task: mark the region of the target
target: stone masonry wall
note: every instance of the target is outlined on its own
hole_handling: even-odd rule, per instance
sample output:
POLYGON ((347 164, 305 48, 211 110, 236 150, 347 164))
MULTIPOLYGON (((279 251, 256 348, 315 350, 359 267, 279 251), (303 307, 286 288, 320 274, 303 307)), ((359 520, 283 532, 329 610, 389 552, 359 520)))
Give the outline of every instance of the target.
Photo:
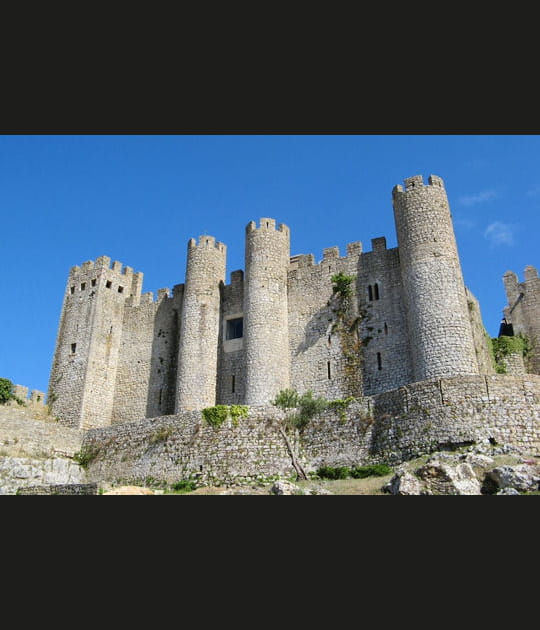
POLYGON ((341 422, 337 414, 329 412, 308 425, 303 437, 303 455, 311 466, 332 465, 349 465, 382 462, 396 464, 433 451, 452 448, 469 443, 493 441, 499 444, 512 444, 531 454, 540 454, 540 378, 532 375, 521 377, 493 375, 480 375, 427 380, 404 386, 398 389, 366 398, 349 408, 347 422, 341 422))
POLYGON ((220 327, 220 315, 221 287, 225 281, 226 261, 226 246, 211 236, 200 236, 199 242, 192 238, 188 243, 187 266, 180 326, 177 368, 176 400, 175 411, 198 409, 215 405, 216 401, 218 346, 220 327))
POLYGON ((181 309, 183 285, 177 285, 173 291, 173 296, 169 298, 169 290, 165 288, 158 291, 157 301, 153 301, 153 293, 146 293, 141 297, 140 304, 135 306, 127 305, 124 314, 122 338, 120 344, 112 423, 119 423, 138 420, 143 417, 153 417, 174 413, 176 378, 176 366, 178 347, 178 314, 181 309))
POLYGON ((25 408, 15 408, 8 406, 0 405, 0 449, 3 455, 16 455, 21 454, 43 457, 72 457, 80 448, 83 437, 83 431, 67 427, 51 419, 47 422, 33 418, 31 409, 25 408))
MULTIPOLYGON (((288 275, 288 317, 291 376, 291 386, 299 392, 304 393, 310 390, 316 395, 331 399, 345 398, 352 395, 361 395, 362 391, 360 360, 352 367, 357 376, 353 384, 346 377, 347 366, 343 346, 353 335, 357 338, 357 324, 354 332, 346 331, 347 339, 341 336, 346 332, 338 328, 337 315, 338 304, 333 296, 333 284, 331 279, 334 274, 341 272, 347 275, 357 275, 361 243, 352 243, 348 245, 347 256, 341 258, 337 247, 324 249, 322 261, 315 265, 313 254, 292 257, 288 275)), ((351 301, 356 302, 356 280, 352 287, 354 291, 351 301)))
POLYGON ((480 374, 495 374, 495 369, 493 365, 492 357, 489 346, 490 343, 487 331, 484 326, 481 314, 479 302, 471 292, 466 287, 466 295, 475 352, 478 365, 478 370, 480 374))
POLYGON ((88 468, 88 481, 101 481, 139 483, 151 484, 155 481, 165 481, 170 484, 186 478, 195 478, 208 485, 215 483, 247 483, 279 476, 287 477, 295 473, 285 444, 278 431, 277 422, 281 416, 279 410, 264 408, 252 408, 249 419, 241 419, 236 427, 229 421, 217 429, 203 422, 201 411, 193 411, 90 431, 86 432, 83 447, 96 454, 88 468))
POLYGON ((244 275, 242 269, 231 272, 231 281, 230 285, 222 287, 219 346, 217 380, 217 404, 243 404, 245 397, 245 378, 244 337, 227 339, 227 331, 228 321, 244 317, 243 307, 244 275))
MULTIPOLYGON (((404 386, 392 391, 363 398, 347 407, 345 419, 338 412, 329 410, 310 421, 300 437, 300 459, 308 472, 322 465, 358 465, 380 462, 396 464, 428 452, 476 442, 510 443, 532 454, 540 454, 540 376, 475 375, 428 380, 404 386)), ((95 454, 87 472, 89 481, 112 481, 116 483, 155 480, 171 483, 188 477, 197 478, 206 484, 229 483, 248 483, 277 476, 286 477, 294 473, 289 455, 279 431, 279 424, 284 417, 283 412, 273 407, 252 407, 248 419, 241 419, 235 428, 230 421, 216 429, 205 424, 200 413, 196 411, 93 430, 86 433, 83 446, 95 454)))
POLYGON ((372 239, 372 251, 361 255, 359 269, 359 287, 360 310, 367 314, 361 325, 364 394, 369 395, 396 388, 412 380, 412 372, 406 311, 403 298, 398 248, 387 250, 385 238, 372 239))
POLYGON ((110 258, 103 256, 94 261, 88 261, 71 269, 66 287, 49 386, 49 401, 53 414, 59 417, 61 422, 69 426, 85 428, 110 424, 112 414, 119 346, 122 334, 122 323, 126 298, 136 302, 139 298, 142 285, 142 275, 116 261, 110 266, 110 258))
POLYGON ((422 176, 415 176, 405 180, 405 190, 399 185, 394 187, 393 194, 394 213, 405 302, 408 316, 408 330, 412 355, 413 380, 418 381, 434 377, 478 373, 478 369, 467 305, 465 290, 448 201, 442 180, 435 176, 430 176, 428 185, 424 185, 422 176))
POLYGON ((287 296, 287 276, 290 258, 290 235, 289 228, 283 224, 276 225, 276 220, 269 218, 261 218, 258 228, 253 220, 246 227, 244 305, 244 351, 246 372, 245 383, 245 403, 251 405, 268 404, 280 390, 289 387, 290 377, 288 315, 287 296))
POLYGON ((532 266, 526 266, 524 281, 520 283, 516 274, 510 271, 505 273, 503 277, 508 303, 504 311, 507 322, 512 324, 514 335, 522 334, 528 337, 531 345, 531 354, 527 361, 527 370, 535 374, 540 374, 540 280, 537 269, 532 266))

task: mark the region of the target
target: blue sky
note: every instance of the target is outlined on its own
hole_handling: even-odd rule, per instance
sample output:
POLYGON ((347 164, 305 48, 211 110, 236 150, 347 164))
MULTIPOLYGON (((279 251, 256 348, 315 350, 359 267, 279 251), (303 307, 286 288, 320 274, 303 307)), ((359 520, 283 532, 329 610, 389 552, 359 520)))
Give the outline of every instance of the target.
POLYGON ((184 283, 187 241, 207 233, 228 245, 227 282, 231 271, 244 268, 244 228, 249 221, 269 216, 291 228, 291 255, 313 253, 319 262, 324 248, 338 246, 343 256, 348 242, 362 241, 365 251, 371 250, 371 238, 386 236, 388 248, 397 246, 391 200, 392 187, 412 175, 438 175, 445 180, 466 284, 479 300, 484 323, 490 336, 497 336, 505 300, 501 275, 511 269, 522 279, 525 265, 540 266, 538 234, 540 222, 540 135, 5 135, 0 137, 0 212, 2 231, 0 310, 0 376, 32 389, 47 390, 64 290, 70 267, 106 255, 144 273, 143 293, 184 283))

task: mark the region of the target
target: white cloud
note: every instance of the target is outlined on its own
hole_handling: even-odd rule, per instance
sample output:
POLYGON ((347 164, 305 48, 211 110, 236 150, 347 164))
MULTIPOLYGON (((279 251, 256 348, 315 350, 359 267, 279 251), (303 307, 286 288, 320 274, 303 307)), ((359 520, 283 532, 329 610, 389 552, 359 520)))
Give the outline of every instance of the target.
POLYGON ((499 196, 497 192, 493 190, 487 190, 475 194, 463 196, 459 198, 459 202, 463 205, 467 206, 471 206, 476 204, 485 202, 496 198, 499 196))
POLYGON ((510 246, 514 244, 514 234, 515 226, 496 221, 489 225, 484 232, 484 237, 491 242, 492 245, 508 245, 510 246))

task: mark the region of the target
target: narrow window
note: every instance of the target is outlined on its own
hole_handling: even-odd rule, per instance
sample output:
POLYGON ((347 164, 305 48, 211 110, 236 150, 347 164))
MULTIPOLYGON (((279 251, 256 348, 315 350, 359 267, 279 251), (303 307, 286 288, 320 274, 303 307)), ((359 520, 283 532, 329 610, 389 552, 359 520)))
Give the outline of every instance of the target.
POLYGON ((112 335, 113 330, 113 326, 111 326, 110 329, 109 335, 112 335))
POLYGON ((106 288, 111 288, 112 284, 112 282, 111 281, 107 281, 106 284, 106 288))
POLYGON ((386 323, 384 325, 384 334, 387 335, 388 335, 388 327, 386 323))
POLYGON ((71 346, 71 354, 75 354, 76 350, 76 343, 72 343, 71 346))
POLYGON ((235 375, 232 375, 232 381, 231 379, 232 389, 232 393, 235 393, 235 375))
POLYGON ((373 290, 371 285, 368 286, 368 291, 369 301, 373 301, 373 290))
POLYGON ((329 360, 327 363, 327 375, 328 379, 331 379, 331 365, 329 360))
POLYGON ((229 340, 243 337, 243 317, 227 320, 226 328, 226 340, 229 340))
POLYGON ((374 286, 374 296, 375 300, 379 300, 379 288, 377 282, 374 286))
POLYGON ((96 279, 92 279, 91 282, 92 287, 95 287, 96 285, 96 279))
POLYGON ((73 285, 70 289, 71 294, 74 294, 75 290, 75 288, 73 285))
POLYGON ((86 286, 86 283, 81 283, 81 290, 84 291, 86 286))
POLYGON ((160 389, 159 392, 159 406, 161 406, 162 402, 162 389, 160 389))
POLYGON ((382 370, 382 362, 381 353, 378 352, 377 355, 378 370, 382 370))
POLYGON ((118 289, 118 293, 123 293, 124 288, 121 286, 119 286, 118 289))

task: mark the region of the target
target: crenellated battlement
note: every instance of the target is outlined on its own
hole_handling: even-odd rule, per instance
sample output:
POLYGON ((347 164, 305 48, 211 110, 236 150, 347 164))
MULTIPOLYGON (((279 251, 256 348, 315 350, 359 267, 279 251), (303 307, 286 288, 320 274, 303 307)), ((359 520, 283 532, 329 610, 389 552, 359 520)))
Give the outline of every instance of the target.
POLYGON ((393 197, 398 193, 406 193, 430 187, 440 188, 444 189, 444 182, 441 177, 434 175, 430 175, 428 178, 428 184, 424 185, 423 175, 417 175, 404 179, 405 190, 400 184, 394 186, 392 193, 393 197))
POLYGON ((231 285, 233 285, 237 286, 243 283, 244 281, 244 271, 242 270, 234 270, 236 271, 232 271, 230 277, 231 281, 231 285))
POLYGON ((197 243, 197 239, 191 238, 188 242, 188 249, 217 249, 222 252, 226 254, 226 246, 224 243, 217 241, 215 237, 207 235, 200 235, 197 243))
POLYGON ((276 220, 272 218, 260 218, 258 228, 255 221, 251 221, 247 224, 246 229, 246 234, 255 231, 264 231, 268 232, 273 231, 277 231, 288 234, 290 233, 289 227, 281 222, 276 229, 276 220))
POLYGON ((75 266, 70 269, 67 291, 67 295, 94 295, 97 288, 113 289, 125 299, 132 298, 132 304, 137 304, 141 293, 144 273, 134 271, 132 267, 123 265, 120 261, 111 262, 111 258, 107 256, 100 256, 94 261, 85 261, 79 266, 75 266))

